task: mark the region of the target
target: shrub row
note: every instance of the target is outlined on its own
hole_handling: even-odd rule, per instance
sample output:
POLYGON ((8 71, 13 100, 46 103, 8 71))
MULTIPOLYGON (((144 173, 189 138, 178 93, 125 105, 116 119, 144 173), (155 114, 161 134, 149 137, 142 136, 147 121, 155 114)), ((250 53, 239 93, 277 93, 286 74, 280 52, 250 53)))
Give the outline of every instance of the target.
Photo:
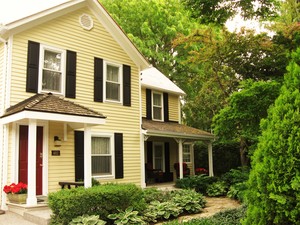
POLYGON ((68 224, 74 218, 84 215, 99 215, 100 218, 107 218, 108 214, 118 213, 117 209, 124 210, 129 207, 132 206, 134 210, 143 211, 146 207, 142 189, 133 184, 125 184, 121 185, 113 184, 107 184, 85 189, 84 187, 73 189, 65 189, 54 193, 50 193, 48 197, 49 205, 53 213, 51 220, 52 224, 68 224))
POLYGON ((198 192, 210 196, 224 196, 226 195, 231 198, 237 199, 243 201, 245 191, 247 188, 246 182, 249 176, 249 169, 244 167, 236 169, 232 169, 220 177, 210 177, 206 175, 199 175, 187 177, 180 179, 176 181, 176 187, 180 188, 189 189, 193 189, 198 192))

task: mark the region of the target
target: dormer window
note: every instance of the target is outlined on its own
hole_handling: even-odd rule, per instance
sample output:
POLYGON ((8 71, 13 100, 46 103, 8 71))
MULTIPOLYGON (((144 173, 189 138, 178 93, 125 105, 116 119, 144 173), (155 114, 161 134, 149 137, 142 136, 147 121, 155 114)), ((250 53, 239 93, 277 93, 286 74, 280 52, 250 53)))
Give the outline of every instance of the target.
POLYGON ((65 70, 65 65, 66 51, 64 50, 59 49, 42 45, 41 44, 40 53, 40 59, 39 82, 39 92, 50 92, 60 94, 64 94, 64 90, 65 70))
POLYGON ((152 110, 153 120, 163 121, 163 93, 153 92, 152 101, 153 99, 152 106, 152 110))

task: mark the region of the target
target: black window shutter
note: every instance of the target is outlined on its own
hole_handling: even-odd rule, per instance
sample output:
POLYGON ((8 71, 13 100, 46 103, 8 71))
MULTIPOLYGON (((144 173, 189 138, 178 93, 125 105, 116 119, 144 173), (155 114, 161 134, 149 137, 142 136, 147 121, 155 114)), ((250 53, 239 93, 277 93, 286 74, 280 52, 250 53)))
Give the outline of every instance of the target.
POLYGON ((165 142, 165 172, 168 173, 170 172, 170 156, 169 143, 167 142, 165 142))
POLYGON ((147 163, 150 163, 153 167, 153 143, 151 141, 147 141, 147 163))
POLYGON ((146 118, 150 120, 152 120, 152 93, 150 89, 146 89, 146 118))
POLYGON ((37 93, 38 91, 38 84, 39 64, 39 60, 40 44, 36 42, 30 41, 28 43, 27 62, 27 68, 26 87, 26 92, 37 93))
POLYGON ((75 98, 76 96, 76 60, 77 56, 76 52, 67 50, 67 54, 66 71, 66 97, 71 98, 75 98))
POLYGON ((75 135, 75 174, 75 181, 83 181, 84 179, 84 132, 82 131, 75 131, 74 135, 75 135))
POLYGON ((94 57, 94 62, 94 101, 99 102, 103 102, 103 59, 94 57))
POLYGON ((126 106, 131 106, 131 67, 127 65, 123 65, 123 105, 126 106))
POLYGON ((115 133, 114 135, 115 153, 115 178, 117 179, 124 178, 124 174, 123 151, 123 134, 121 133, 115 133))
POLYGON ((167 122, 169 121, 169 104, 168 97, 168 93, 163 93, 163 99, 164 115, 164 121, 167 122))

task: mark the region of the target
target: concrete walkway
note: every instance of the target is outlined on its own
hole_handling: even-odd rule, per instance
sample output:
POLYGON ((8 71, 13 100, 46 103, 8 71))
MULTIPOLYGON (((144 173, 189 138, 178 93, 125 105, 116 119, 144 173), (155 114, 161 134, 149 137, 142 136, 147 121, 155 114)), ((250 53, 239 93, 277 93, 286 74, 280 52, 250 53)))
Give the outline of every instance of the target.
POLYGON ((15 213, 14 213, 7 211, 6 210, 5 214, 1 214, 0 217, 0 225, 37 225, 26 220, 21 216, 15 213))

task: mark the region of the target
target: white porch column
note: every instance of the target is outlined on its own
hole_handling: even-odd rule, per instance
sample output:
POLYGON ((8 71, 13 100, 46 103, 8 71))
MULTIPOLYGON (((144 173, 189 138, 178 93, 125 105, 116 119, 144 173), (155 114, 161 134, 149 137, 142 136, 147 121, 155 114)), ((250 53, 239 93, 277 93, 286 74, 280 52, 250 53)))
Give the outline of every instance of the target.
POLYGON ((140 145, 140 153, 141 169, 141 187, 144 188, 146 187, 146 179, 145 172, 146 174, 145 167, 145 143, 146 135, 141 132, 140 138, 141 136, 140 145))
POLYGON ((183 143, 182 139, 178 139, 178 143, 179 155, 179 178, 182 179, 183 177, 183 143))
MULTIPOLYGON (((1 171, 0 176, 1 184, 1 188, 0 190, 2 190, 4 186, 8 184, 7 181, 8 183, 8 135, 7 126, 9 125, 1 125, 0 128, 0 136, 1 134, 0 141, 0 147, 2 148, 0 159, 0 167, 1 171), (2 161, 2 165, 1 163, 2 161)), ((1 194, 1 209, 6 210, 8 209, 6 203, 6 195, 4 191, 2 191, 1 194)))
POLYGON ((208 153, 209 169, 209 176, 214 176, 213 167, 213 158, 212 147, 212 143, 210 140, 208 143, 208 153))
POLYGON ((85 124, 84 131, 84 187, 87 188, 91 187, 92 186, 92 182, 91 180, 92 176, 91 163, 91 128, 89 125, 85 124))
POLYGON ((33 119, 29 119, 28 134, 28 191, 27 202, 26 202, 28 206, 33 206, 37 204, 36 191, 36 149, 37 125, 37 121, 33 119))

